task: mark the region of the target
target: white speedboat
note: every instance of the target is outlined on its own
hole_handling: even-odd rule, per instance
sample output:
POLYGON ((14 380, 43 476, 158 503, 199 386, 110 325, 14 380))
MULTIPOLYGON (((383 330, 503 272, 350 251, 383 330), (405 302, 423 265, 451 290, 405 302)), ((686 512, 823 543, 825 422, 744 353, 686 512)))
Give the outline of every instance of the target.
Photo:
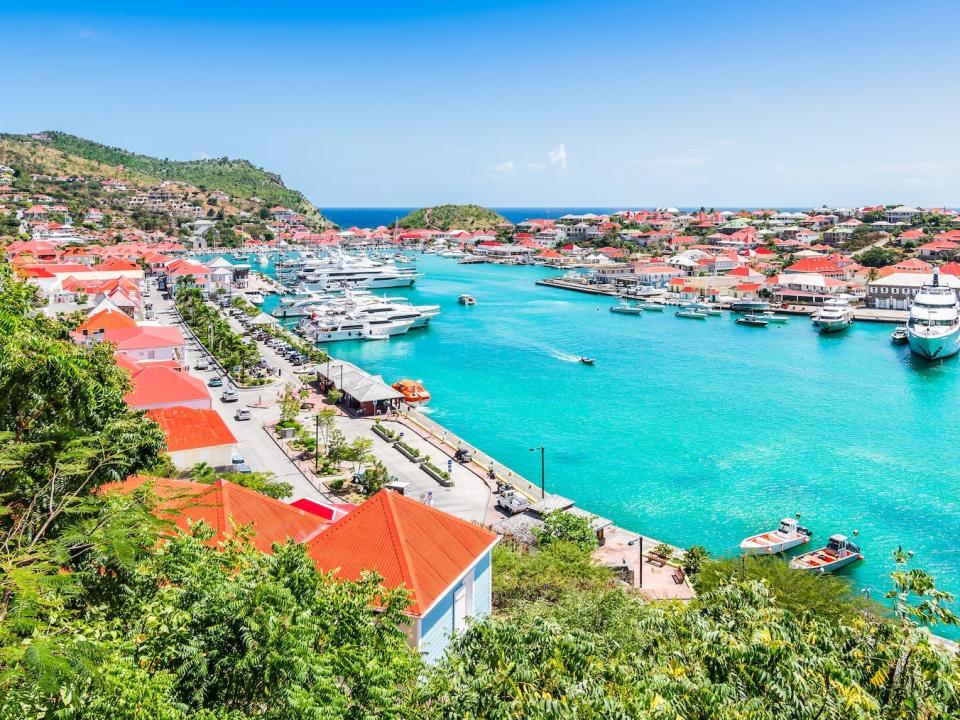
POLYGON ((643 313, 644 309, 640 304, 631 304, 624 302, 622 302, 617 305, 610 306, 609 311, 613 313, 632 315, 640 315, 643 313))
POLYGON ((811 571, 822 573, 831 572, 857 561, 862 560, 863 556, 858 546, 848 540, 846 536, 839 534, 831 535, 826 547, 805 553, 794 558, 789 562, 792 569, 811 571))
POLYGON ((839 298, 832 298, 825 301, 812 318, 813 323, 821 333, 827 333, 843 331, 850 327, 853 322, 853 310, 847 302, 839 298))
POLYGON ((776 530, 751 536, 743 540, 740 544, 741 551, 746 555, 775 554, 780 553, 806 543, 811 539, 812 532, 808 529, 799 525, 797 520, 792 518, 783 518, 776 530))
POLYGON ((953 288, 939 285, 939 274, 935 269, 932 285, 924 285, 914 297, 911 305, 907 328, 908 343, 912 352, 927 359, 940 359, 952 356, 960 350, 960 303, 953 288))
POLYGON ((251 303, 255 305, 261 305, 264 301, 264 297, 261 293, 254 291, 245 293, 245 298, 251 303))

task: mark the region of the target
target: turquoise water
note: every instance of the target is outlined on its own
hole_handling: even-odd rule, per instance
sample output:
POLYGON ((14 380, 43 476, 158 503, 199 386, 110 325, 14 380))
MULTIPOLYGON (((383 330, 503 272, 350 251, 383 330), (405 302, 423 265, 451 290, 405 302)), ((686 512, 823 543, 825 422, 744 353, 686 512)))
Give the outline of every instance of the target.
POLYGON ((545 445, 547 489, 576 500, 580 506, 639 532, 682 546, 699 543, 716 553, 734 553, 743 536, 775 527, 780 517, 802 512, 802 522, 815 530, 814 543, 824 543, 830 533, 858 531, 867 560, 846 572, 877 598, 887 587, 891 551, 899 545, 916 552, 916 564, 933 572, 945 588, 960 592, 960 550, 952 538, 960 536, 960 466, 956 463, 960 437, 956 411, 960 366, 954 359, 932 366, 889 342, 890 325, 858 324, 845 334, 819 336, 804 317, 764 328, 737 326, 730 314, 701 321, 675 318, 670 310, 636 317, 609 313, 610 299, 536 286, 535 279, 557 274, 542 268, 458 264, 435 256, 422 256, 416 290, 388 292, 444 306, 429 327, 380 343, 335 343, 332 352, 392 381, 405 377, 421 379, 432 393, 431 417, 531 479, 539 479, 539 454, 528 452, 533 445, 545 445), (474 308, 456 304, 462 291, 478 298, 474 308), (575 362, 583 354, 597 359, 593 368, 575 362))

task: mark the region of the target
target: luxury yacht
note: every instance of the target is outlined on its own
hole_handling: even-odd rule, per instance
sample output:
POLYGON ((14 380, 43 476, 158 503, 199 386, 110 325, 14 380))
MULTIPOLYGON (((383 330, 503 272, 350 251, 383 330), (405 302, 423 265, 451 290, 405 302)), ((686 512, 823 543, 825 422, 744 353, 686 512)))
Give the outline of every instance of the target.
POLYGON ((853 310, 845 300, 834 298, 825 301, 813 316, 813 323, 821 333, 828 333, 841 331, 851 327, 853 320, 853 310))
POLYGON ((960 350, 960 303, 953 288, 939 285, 939 273, 935 268, 932 285, 924 285, 914 297, 910 309, 907 330, 909 346, 914 353, 928 359, 940 359, 954 355, 960 350))

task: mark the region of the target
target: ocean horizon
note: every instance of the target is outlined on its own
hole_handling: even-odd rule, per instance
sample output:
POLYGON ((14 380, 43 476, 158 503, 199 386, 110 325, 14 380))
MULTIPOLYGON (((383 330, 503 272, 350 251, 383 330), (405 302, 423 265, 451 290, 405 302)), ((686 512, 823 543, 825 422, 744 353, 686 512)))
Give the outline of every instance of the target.
MULTIPOLYGON (((319 207, 323 215, 342 228, 349 227, 368 227, 389 226, 420 207, 374 207, 319 207)), ((653 206, 638 206, 523 206, 501 207, 494 206, 490 208, 502 215, 514 224, 533 218, 548 219, 556 219, 567 214, 610 214, 625 210, 654 210, 653 206)), ((727 210, 731 211, 765 209, 773 206, 703 206, 708 209, 712 207, 720 211, 727 210)), ((808 211, 811 207, 775 207, 774 209, 791 212, 808 211)), ((698 212, 700 207, 675 207, 682 212, 698 212)))

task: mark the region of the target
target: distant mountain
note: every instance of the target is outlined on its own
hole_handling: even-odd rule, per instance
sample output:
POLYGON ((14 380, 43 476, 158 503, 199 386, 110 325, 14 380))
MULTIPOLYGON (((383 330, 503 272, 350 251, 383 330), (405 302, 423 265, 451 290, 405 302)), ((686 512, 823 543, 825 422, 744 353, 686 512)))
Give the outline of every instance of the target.
POLYGON ((399 226, 405 228, 449 230, 460 229, 469 231, 482 230, 491 230, 501 225, 510 225, 509 221, 501 215, 493 210, 476 205, 443 205, 434 207, 424 208, 414 211, 399 221, 399 226))
POLYGON ((49 172, 68 173, 74 165, 78 174, 90 175, 98 169, 103 171, 110 170, 109 177, 115 177, 117 167, 126 170, 131 178, 145 182, 168 180, 188 184, 208 191, 219 190, 239 199, 260 198, 267 206, 282 205, 301 212, 319 217, 319 211, 299 192, 286 187, 279 175, 260 168, 245 160, 222 158, 188 161, 161 159, 128 151, 57 131, 47 131, 30 136, 0 134, 0 151, 16 152, 15 144, 30 145, 36 150, 45 149, 58 152, 34 152, 28 159, 33 161, 24 169, 30 172, 49 172))

